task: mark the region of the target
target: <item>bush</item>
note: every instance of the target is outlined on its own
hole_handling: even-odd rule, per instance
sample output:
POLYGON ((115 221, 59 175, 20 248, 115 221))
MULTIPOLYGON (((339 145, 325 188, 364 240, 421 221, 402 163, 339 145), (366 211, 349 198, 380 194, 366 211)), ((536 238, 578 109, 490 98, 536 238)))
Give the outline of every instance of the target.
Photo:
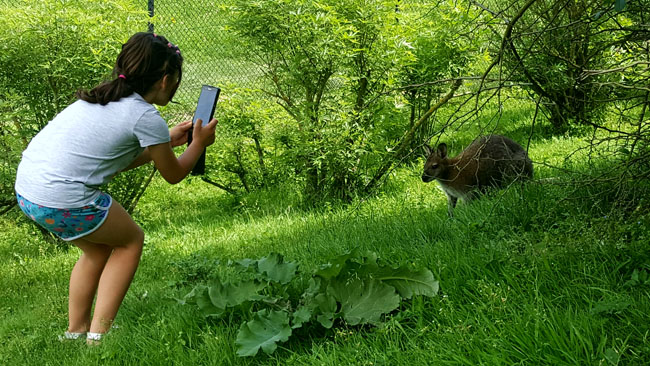
POLYGON ((264 90, 291 116, 295 140, 291 141, 291 151, 293 155, 293 170, 304 185, 305 195, 313 199, 331 197, 349 199, 362 189, 374 167, 372 158, 389 143, 377 137, 397 122, 383 118, 395 109, 394 100, 385 92, 395 84, 395 73, 409 56, 409 48, 395 10, 395 3, 377 0, 367 2, 347 1, 268 1, 234 1, 232 28, 248 47, 250 60, 258 66, 268 83, 264 90))
POLYGON ((274 186, 295 176, 291 163, 295 157, 291 154, 290 147, 291 141, 295 140, 288 115, 279 105, 265 98, 260 91, 227 86, 228 96, 220 101, 218 109, 219 126, 215 144, 208 149, 208 181, 231 193, 249 192, 265 187, 274 186))
MULTIPOLYGON (((13 184, 17 165, 20 159, 20 154, 32 137, 39 131, 59 112, 74 100, 74 93, 80 88, 91 88, 109 74, 122 44, 135 32, 144 28, 147 20, 143 5, 133 0, 118 0, 107 2, 91 2, 76 0, 4 1, 0 2, 0 103, 0 144, 3 153, 0 169, 0 203, 13 204, 13 184)), ((134 179, 138 186, 146 174, 136 172, 131 174, 133 179, 126 178, 127 184, 134 179)))

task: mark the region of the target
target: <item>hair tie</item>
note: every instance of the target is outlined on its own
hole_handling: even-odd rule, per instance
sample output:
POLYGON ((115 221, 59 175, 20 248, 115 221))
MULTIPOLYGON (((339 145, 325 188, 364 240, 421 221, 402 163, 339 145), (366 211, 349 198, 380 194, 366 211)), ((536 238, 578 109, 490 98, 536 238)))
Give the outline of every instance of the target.
POLYGON ((126 80, 126 76, 122 74, 119 74, 118 77, 122 79, 126 80))
POLYGON ((180 55, 180 52, 179 47, 170 42, 168 42, 167 47, 175 51, 176 54, 180 55))

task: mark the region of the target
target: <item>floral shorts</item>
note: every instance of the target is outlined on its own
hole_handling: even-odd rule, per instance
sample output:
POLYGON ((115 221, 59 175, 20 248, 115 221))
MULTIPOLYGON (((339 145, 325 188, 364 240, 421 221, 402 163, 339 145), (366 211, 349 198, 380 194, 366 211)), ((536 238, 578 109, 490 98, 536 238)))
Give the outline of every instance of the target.
POLYGON ((17 193, 16 195, 20 209, 30 218, 38 224, 59 237, 65 241, 69 241, 77 239, 89 234, 99 228, 106 218, 110 207, 112 203, 112 196, 102 192, 98 198, 87 206, 76 208, 65 209, 45 207, 31 202, 17 193))

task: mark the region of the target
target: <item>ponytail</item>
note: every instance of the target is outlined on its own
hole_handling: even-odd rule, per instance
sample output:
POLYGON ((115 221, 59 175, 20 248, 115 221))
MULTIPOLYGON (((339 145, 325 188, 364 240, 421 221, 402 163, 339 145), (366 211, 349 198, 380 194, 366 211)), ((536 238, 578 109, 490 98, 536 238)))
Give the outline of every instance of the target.
POLYGON ((111 81, 106 81, 97 86, 89 91, 85 90, 79 90, 76 95, 78 98, 91 103, 97 103, 105 106, 108 102, 115 101, 130 95, 134 92, 133 88, 127 83, 125 79, 119 77, 111 81))
POLYGON ((178 48, 162 36, 151 33, 140 32, 134 35, 122 46, 122 50, 118 56, 113 71, 113 79, 102 83, 89 91, 80 89, 76 94, 78 98, 88 102, 104 105, 130 95, 135 92, 144 95, 165 75, 178 73, 178 84, 182 77, 182 65, 183 59, 178 48))

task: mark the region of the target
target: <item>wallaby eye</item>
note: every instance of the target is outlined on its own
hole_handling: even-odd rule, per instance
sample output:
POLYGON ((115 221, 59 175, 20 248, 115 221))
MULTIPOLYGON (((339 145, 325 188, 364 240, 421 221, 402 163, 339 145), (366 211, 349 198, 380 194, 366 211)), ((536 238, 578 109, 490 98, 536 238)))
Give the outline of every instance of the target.
POLYGON ((432 165, 431 168, 433 169, 437 169, 439 165, 439 164, 436 163, 432 165))

